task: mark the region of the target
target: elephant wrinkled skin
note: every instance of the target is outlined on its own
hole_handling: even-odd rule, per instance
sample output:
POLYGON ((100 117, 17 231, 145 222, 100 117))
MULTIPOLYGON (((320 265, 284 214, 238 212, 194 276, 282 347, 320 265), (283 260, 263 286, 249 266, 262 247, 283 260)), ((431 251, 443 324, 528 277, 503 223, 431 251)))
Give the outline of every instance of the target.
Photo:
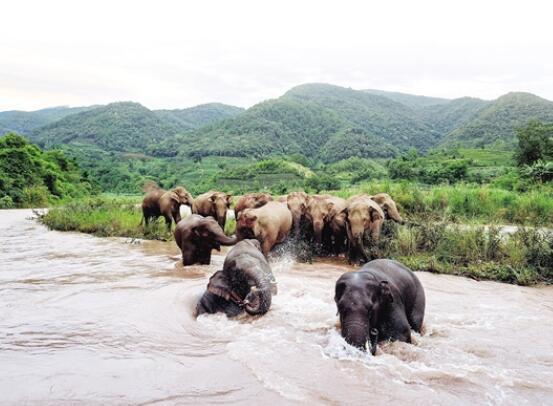
POLYGON ((265 257, 260 250, 262 245, 256 240, 247 239, 239 242, 230 250, 225 259, 222 270, 216 272, 211 276, 206 291, 200 299, 196 308, 196 314, 223 312, 230 317, 238 315, 244 310, 251 315, 261 315, 266 313, 271 306, 272 296, 277 293, 276 282, 269 265, 265 257))
POLYGON ((215 219, 211 217, 205 217, 196 214, 192 214, 178 223, 174 232, 175 242, 181 251, 183 265, 191 265, 196 263, 203 264, 210 264, 211 258, 211 251, 215 249, 219 250, 221 245, 234 245, 237 241, 236 237, 227 237, 215 219))
POLYGON ((411 329, 420 334, 423 322, 425 309, 425 295, 423 287, 415 274, 402 264, 396 261, 384 259, 380 259, 366 263, 358 272, 347 272, 338 279, 335 286, 335 300, 340 318, 341 334, 349 344, 362 349, 369 349, 374 356, 376 351, 377 343, 386 340, 411 342, 411 329))

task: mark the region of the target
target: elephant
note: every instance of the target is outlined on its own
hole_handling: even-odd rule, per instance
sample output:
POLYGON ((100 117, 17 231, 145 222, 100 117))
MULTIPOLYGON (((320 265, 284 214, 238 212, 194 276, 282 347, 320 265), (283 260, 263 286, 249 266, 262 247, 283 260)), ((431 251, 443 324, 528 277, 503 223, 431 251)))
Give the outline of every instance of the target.
POLYGON ((335 298, 340 320, 341 334, 347 343, 361 349, 369 350, 373 356, 376 351, 378 343, 386 340, 411 342, 411 329, 421 334, 425 310, 425 293, 422 285, 416 275, 409 269, 397 261, 385 259, 378 259, 367 263, 358 271, 344 273, 337 281, 335 287, 335 298))
POLYGON ((358 195, 347 200, 347 205, 344 211, 347 215, 346 228, 348 240, 348 260, 350 263, 357 262, 367 262, 369 259, 364 246, 364 237, 366 230, 370 231, 371 242, 376 243, 379 239, 383 221, 384 221, 384 213, 380 206, 367 195, 358 195))
POLYGON ((237 237, 229 237, 224 234, 223 230, 213 217, 206 217, 196 214, 192 214, 179 222, 174 231, 175 242, 182 252, 182 261, 183 265, 190 265, 198 263, 206 265, 210 264, 211 256, 211 251, 215 249, 219 250, 221 245, 225 246, 234 245, 237 241, 237 237))
POLYGON ((202 215, 203 216, 213 216, 224 231, 227 213, 231 200, 231 195, 223 192, 210 191, 198 196, 194 201, 193 210, 192 208, 193 213, 202 215))
POLYGON ((237 235, 239 240, 252 238, 257 239, 261 244, 263 255, 268 255, 273 246, 284 241, 289 235, 292 225, 292 214, 286 205, 280 202, 270 201, 261 207, 245 209, 240 216, 237 222, 237 235))
POLYGON ((152 218, 164 217, 169 232, 170 231, 172 218, 174 220, 176 225, 181 220, 180 211, 180 206, 181 204, 189 206, 192 208, 194 200, 192 196, 184 187, 179 186, 169 191, 166 191, 162 189, 157 189, 147 193, 143 200, 142 207, 144 224, 147 226, 152 218))
POLYGON ((276 282, 266 258, 262 253, 259 241, 250 239, 246 239, 239 242, 230 250, 225 259, 222 270, 217 271, 211 276, 206 291, 200 299, 196 308, 196 316, 206 313, 224 312, 229 317, 236 316, 244 310, 251 315, 261 315, 267 313, 271 306, 272 296, 277 294, 276 282))
POLYGON ((293 192, 286 196, 284 200, 292 214, 293 219, 294 235, 299 238, 300 232, 300 228, 301 222, 305 215, 306 209, 309 201, 309 197, 306 193, 302 192, 293 192))
POLYGON ((405 222, 400 215, 396 205, 393 199, 386 193, 380 193, 369 197, 374 201, 379 204, 385 215, 385 219, 390 219, 400 224, 404 224, 405 222))
POLYGON ((346 216, 344 212, 346 205, 346 201, 341 198, 328 195, 316 195, 310 197, 306 209, 306 217, 312 228, 314 241, 318 247, 338 254, 342 251, 345 244, 346 232, 346 216))
POLYGON ((238 220, 240 213, 244 210, 248 208, 256 208, 260 207, 264 205, 270 201, 273 201, 273 197, 268 193, 262 192, 257 193, 249 193, 242 196, 236 201, 234 209, 235 219, 238 220))

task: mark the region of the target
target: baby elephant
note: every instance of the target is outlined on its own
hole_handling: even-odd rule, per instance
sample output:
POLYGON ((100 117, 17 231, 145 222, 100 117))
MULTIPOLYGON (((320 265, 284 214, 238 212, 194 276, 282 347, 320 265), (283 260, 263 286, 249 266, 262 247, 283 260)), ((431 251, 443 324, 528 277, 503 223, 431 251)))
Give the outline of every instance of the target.
POLYGON ((411 342, 411 329, 420 333, 422 327, 425 309, 425 295, 422 285, 414 273, 399 262, 385 259, 378 259, 365 264, 359 271, 345 273, 337 280, 335 288, 335 301, 339 312, 342 335, 349 344, 361 349, 369 349, 373 356, 376 351, 377 343, 386 340, 411 342))
POLYGON ((236 316, 244 310, 251 315, 265 314, 270 308, 273 294, 276 294, 276 282, 266 259, 261 250, 261 245, 257 240, 247 239, 236 244, 227 255, 223 265, 223 269, 214 273, 210 279, 206 290, 197 305, 196 314, 223 312, 229 317, 236 316))
POLYGON ((213 217, 205 217, 196 214, 192 214, 178 223, 174 232, 175 242, 181 250, 183 265, 202 264, 209 264, 211 259, 211 251, 215 249, 219 250, 221 245, 234 245, 237 241, 236 237, 229 237, 224 234, 223 230, 213 217))

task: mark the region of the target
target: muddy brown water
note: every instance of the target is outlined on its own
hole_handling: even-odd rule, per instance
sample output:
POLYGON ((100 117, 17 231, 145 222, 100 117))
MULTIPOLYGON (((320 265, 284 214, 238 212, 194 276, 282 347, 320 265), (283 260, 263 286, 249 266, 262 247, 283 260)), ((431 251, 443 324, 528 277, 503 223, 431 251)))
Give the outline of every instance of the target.
POLYGON ((32 219, 28 210, 0 211, 0 404, 72 404, 76 403, 115 404, 245 404, 254 401, 263 404, 394 404, 412 402, 417 405, 492 404, 553 404, 553 287, 529 288, 489 282, 480 282, 458 277, 418 273, 427 293, 426 334, 415 337, 416 344, 393 343, 380 346, 376 358, 347 346, 336 329, 336 310, 333 300, 333 285, 340 274, 351 268, 336 260, 301 265, 288 258, 271 263, 280 287, 270 312, 262 318, 240 317, 231 321, 221 314, 192 318, 192 310, 211 273, 220 268, 224 257, 216 255, 211 266, 182 267, 178 262, 178 251, 172 243, 148 242, 132 243, 127 240, 98 238, 82 234, 49 231, 32 219))

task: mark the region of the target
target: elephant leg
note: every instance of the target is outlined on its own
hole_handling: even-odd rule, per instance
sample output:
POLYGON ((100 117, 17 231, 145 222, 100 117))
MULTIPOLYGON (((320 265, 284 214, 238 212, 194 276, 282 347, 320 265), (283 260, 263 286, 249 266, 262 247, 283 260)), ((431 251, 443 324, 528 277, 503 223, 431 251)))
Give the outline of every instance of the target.
POLYGON ((269 238, 265 238, 262 242, 262 250, 264 255, 267 256, 271 250, 271 248, 274 246, 269 238))
POLYGON ((171 231, 172 221, 173 221, 171 217, 166 215, 164 215, 164 217, 166 225, 167 232, 169 232, 171 231))

